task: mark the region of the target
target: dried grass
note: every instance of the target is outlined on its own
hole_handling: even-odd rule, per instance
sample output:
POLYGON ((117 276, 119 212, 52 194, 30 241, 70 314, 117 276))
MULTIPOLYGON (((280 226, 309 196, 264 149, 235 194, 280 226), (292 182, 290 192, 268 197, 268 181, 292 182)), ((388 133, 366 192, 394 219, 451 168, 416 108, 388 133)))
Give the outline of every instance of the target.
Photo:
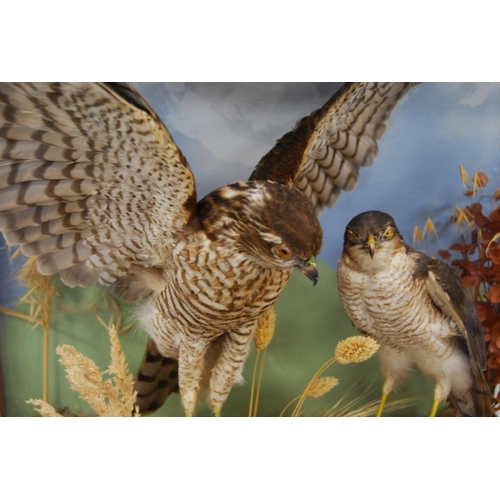
POLYGON ((57 294, 53 278, 39 273, 37 267, 37 261, 36 257, 29 258, 19 274, 20 280, 26 283, 28 290, 21 300, 30 305, 30 312, 27 320, 31 322, 36 326, 42 326, 44 333, 43 378, 43 399, 46 403, 49 398, 49 339, 50 325, 51 305, 53 297, 57 294))
POLYGON ((301 396, 297 397, 288 404, 279 416, 283 416, 285 412, 292 403, 298 400, 291 416, 296 417, 300 415, 304 403, 307 397, 311 397, 312 389, 318 384, 317 380, 321 380, 320 375, 336 361, 340 364, 357 363, 365 361, 374 355, 380 346, 375 340, 368 336, 358 335, 349 338, 339 342, 335 351, 335 356, 324 363, 308 383, 301 396))
MULTIPOLYGON (((79 393, 80 397, 89 404, 99 417, 119 417, 140 416, 136 402, 137 392, 133 390, 134 384, 133 377, 129 371, 125 356, 122 351, 116 328, 112 325, 108 330, 111 343, 111 362, 107 370, 102 372, 94 361, 78 352, 73 346, 67 345, 57 346, 56 351, 60 358, 60 362, 65 366, 66 376, 71 385, 71 389, 79 393)), ((34 405, 36 410, 43 416, 61 416, 49 405, 40 400, 32 400, 26 401, 34 405)))
POLYGON ((276 316, 275 311, 272 307, 265 312, 258 318, 257 327, 254 339, 256 350, 259 351, 263 350, 268 347, 272 339, 274 333, 276 321, 276 316))
POLYGON ((55 410, 51 405, 40 399, 30 399, 26 401, 26 403, 34 405, 36 410, 41 416, 46 417, 62 417, 62 415, 55 410))
MULTIPOLYGON (((86 309, 95 311, 99 321, 108 329, 111 341, 111 364, 103 373, 92 360, 84 356, 70 345, 59 346, 56 351, 66 369, 66 376, 71 384, 71 388, 79 393, 81 398, 88 402, 98 416, 140 416, 135 403, 137 394, 133 389, 133 376, 129 373, 125 356, 121 350, 118 334, 129 330, 133 325, 122 326, 122 319, 119 306, 108 293, 104 294, 86 309), (101 305, 118 313, 117 318, 113 316, 107 324, 98 314, 102 310, 101 305)), ((44 333, 44 399, 31 399, 27 402, 33 405, 38 413, 43 416, 63 416, 47 403, 48 397, 48 345, 50 318, 53 307, 53 298, 58 294, 52 278, 41 275, 36 269, 36 259, 29 259, 20 274, 20 278, 27 283, 28 290, 21 300, 30 305, 29 315, 10 310, 0 311, 30 322, 35 326, 42 326, 44 333)), ((335 356, 324 364, 307 385, 302 394, 289 403, 282 413, 293 403, 298 401, 292 416, 299 416, 306 397, 316 398, 323 396, 339 383, 335 377, 323 377, 319 376, 335 361, 341 364, 364 361, 373 355, 379 347, 373 339, 363 336, 356 336, 339 343, 335 352, 335 356)), ((258 405, 267 349, 273 337, 276 319, 274 308, 270 309, 259 318, 254 339, 257 351, 252 380, 249 416, 257 416, 258 405)), ((376 412, 376 403, 370 403, 354 408, 352 402, 343 406, 339 404, 329 410, 324 416, 367 416, 376 412)), ((82 312, 67 308, 67 312, 72 313, 82 312)), ((401 402, 393 402, 394 407, 401 407, 401 402)))
POLYGON ((310 385, 307 393, 307 397, 317 398, 323 396, 339 384, 339 380, 331 375, 326 377, 321 377, 314 379, 310 385))
POLYGON ((249 417, 257 417, 258 405, 260 397, 260 393, 266 356, 267 352, 267 348, 271 341, 274 334, 276 320, 276 316, 274 308, 270 308, 261 315, 258 320, 254 340, 257 352, 255 360, 252 378, 250 399, 249 412, 249 417), (261 351, 263 351, 263 355, 261 363, 257 383, 256 380, 261 351))
POLYGON ((379 346, 375 339, 362 335, 356 335, 348 338, 338 343, 335 353, 335 360, 340 364, 346 364, 363 362, 372 357, 378 350, 379 346))
MULTIPOLYGON (((94 311, 99 319, 98 313, 103 310, 100 304, 104 304, 104 310, 112 310, 118 313, 115 321, 113 313, 107 327, 114 322, 117 326, 116 330, 121 334, 134 327, 132 323, 122 327, 122 317, 119 304, 111 297, 108 291, 104 291, 94 302, 84 309, 76 310, 54 300, 59 294, 54 277, 42 275, 37 269, 37 257, 30 257, 26 262, 19 273, 19 280, 25 283, 27 290, 19 301, 29 306, 29 313, 26 314, 0 306, 1 313, 32 323, 33 328, 42 327, 44 334, 43 367, 43 401, 47 402, 49 398, 49 359, 51 355, 49 349, 50 320, 55 313, 56 308, 72 314, 83 312, 94 311)), ((11 258, 15 258, 21 254, 18 249, 11 258)))

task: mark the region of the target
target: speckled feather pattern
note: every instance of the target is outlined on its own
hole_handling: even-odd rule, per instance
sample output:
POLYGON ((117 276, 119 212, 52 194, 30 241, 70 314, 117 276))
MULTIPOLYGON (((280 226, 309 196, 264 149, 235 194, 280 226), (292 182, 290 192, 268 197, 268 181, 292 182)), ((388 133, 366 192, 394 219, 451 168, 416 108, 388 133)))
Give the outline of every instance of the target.
POLYGON ((342 191, 350 191, 357 185, 360 167, 372 165, 378 153, 377 140, 381 138, 387 126, 390 115, 396 105, 413 85, 409 83, 355 83, 345 85, 321 108, 299 122, 294 130, 280 139, 275 147, 258 164, 252 176, 253 180, 271 178, 287 185, 294 185, 315 205, 317 215, 326 207, 331 207, 335 202, 342 191))
MULTIPOLYGON (((384 381, 384 394, 389 394, 395 385, 409 373, 415 365, 426 375, 436 380, 434 399, 443 402, 451 393, 465 415, 492 415, 491 399, 486 382, 480 368, 481 360, 460 348, 458 340, 462 338, 472 343, 471 335, 481 336, 484 352, 484 340, 477 315, 472 306, 452 302, 450 294, 454 287, 462 287, 459 279, 448 273, 440 275, 443 286, 440 290, 441 301, 439 307, 429 279, 431 272, 440 272, 442 266, 432 265, 433 260, 406 246, 394 224, 396 234, 391 239, 384 239, 383 234, 387 226, 377 225, 381 212, 367 212, 363 220, 363 214, 352 220, 357 221, 355 225, 349 224, 347 228, 353 227, 360 239, 349 242, 347 230, 344 245, 344 252, 338 267, 338 287, 341 300, 354 325, 361 331, 374 337, 380 344, 379 355, 384 381), (372 258, 362 240, 373 234, 376 248, 372 258), (464 330, 464 323, 478 325, 474 332, 464 330), (466 321, 462 314, 466 314, 471 317, 466 321)), ((462 299, 466 296, 465 292, 451 294, 462 299)), ((480 346, 478 337, 474 342, 480 346)))
POLYGON ((374 335, 381 344, 389 347, 398 352, 408 349, 425 352, 430 348, 439 359, 450 356, 455 342, 449 342, 457 328, 452 320, 442 315, 433 305, 423 281, 414 279, 412 272, 415 266, 414 260, 403 251, 394 255, 384 269, 372 274, 361 272, 348 257, 344 258, 339 268, 339 285, 343 302, 352 320, 360 330, 374 335))
MULTIPOLYGON (((218 356, 210 375, 210 404, 215 409, 221 408, 233 384, 239 380, 242 368, 249 351, 258 317, 273 305, 287 282, 293 269, 293 262, 280 263, 268 253, 268 245, 259 235, 263 229, 262 221, 266 219, 268 190, 282 190, 285 198, 297 196, 283 186, 251 181, 222 188, 201 202, 200 225, 213 228, 211 220, 224 221, 224 230, 193 232, 182 237, 173 245, 172 264, 164 269, 165 287, 142 307, 141 320, 163 356, 179 360, 179 383, 184 406, 189 414, 194 411, 197 395, 203 384, 207 356, 213 342, 218 339, 218 356), (249 245, 242 235, 248 233, 257 235, 249 245), (231 217, 231 209, 241 213, 242 219, 231 217), (224 200, 231 201, 230 208, 224 213, 224 200), (243 214, 246 210, 254 216, 247 221, 243 214)), ((305 218, 301 242, 285 239, 286 235, 274 235, 295 250, 304 259, 319 252, 322 243, 321 232, 311 205, 308 212, 297 214, 298 220, 305 218)))
POLYGON ((109 286, 118 295, 128 301, 146 300, 139 308, 141 320, 151 338, 138 379, 140 412, 156 409, 170 392, 179 389, 186 414, 194 414, 199 388, 209 385, 211 406, 218 412, 241 373, 258 317, 274 303, 295 268, 315 276, 311 258, 319 253, 323 237, 316 213, 334 202, 340 190, 354 188, 359 166, 372 164, 377 152, 377 144, 394 106, 411 86, 407 84, 347 84, 319 110, 306 117, 261 160, 250 180, 223 187, 197 203, 194 178, 189 165, 158 116, 134 89, 124 84, 74 83, 58 84, 0 84, 0 227, 10 245, 19 245, 26 255, 38 256, 38 270, 47 275, 58 273, 68 286, 86 286, 98 282, 109 286))
POLYGON ((9 244, 19 244, 26 255, 38 255, 39 270, 45 274, 61 273, 62 281, 71 286, 86 286, 98 281, 108 285, 127 272, 133 266, 152 267, 168 259, 163 236, 183 230, 193 213, 186 209, 195 192, 194 179, 187 163, 161 122, 110 93, 108 87, 94 84, 1 84, 0 94, 0 226, 9 244))

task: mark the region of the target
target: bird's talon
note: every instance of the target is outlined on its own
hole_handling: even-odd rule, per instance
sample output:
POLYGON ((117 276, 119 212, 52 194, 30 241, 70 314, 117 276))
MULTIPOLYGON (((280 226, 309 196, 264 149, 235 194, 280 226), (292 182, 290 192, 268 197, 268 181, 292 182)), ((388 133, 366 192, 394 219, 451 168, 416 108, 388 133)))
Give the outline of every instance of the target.
POLYGON ((439 402, 438 400, 434 400, 433 406, 431 412, 430 417, 435 417, 437 413, 438 405, 439 407, 439 402))
POLYGON ((388 395, 387 394, 383 394, 381 400, 376 417, 381 417, 388 395))

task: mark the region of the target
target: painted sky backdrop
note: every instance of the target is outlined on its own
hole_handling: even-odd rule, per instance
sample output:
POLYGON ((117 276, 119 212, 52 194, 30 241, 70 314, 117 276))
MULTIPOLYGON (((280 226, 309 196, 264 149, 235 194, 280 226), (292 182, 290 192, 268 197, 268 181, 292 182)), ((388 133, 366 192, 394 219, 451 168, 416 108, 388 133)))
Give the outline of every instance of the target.
MULTIPOLYGON (((362 211, 376 209, 391 212, 410 245, 415 223, 422 227, 429 215, 438 229, 440 239, 431 249, 448 247, 459 235, 449 222, 456 205, 466 203, 459 174, 460 163, 472 174, 474 170, 485 171, 494 186, 500 184, 500 83, 424 83, 412 89, 397 106, 392 115, 386 132, 379 144, 379 156, 372 167, 361 169, 358 186, 351 193, 343 193, 333 208, 322 212, 321 221, 325 234, 325 244, 319 258, 334 267, 341 254, 343 232, 350 219, 362 211)), ((194 83, 188 84, 134 84, 160 115, 187 158, 196 177, 199 197, 220 186, 238 180, 246 180, 254 167, 280 137, 291 129, 299 119, 321 106, 340 87, 342 83, 276 83, 270 84, 194 83)))
MULTIPOLYGON (((422 226, 430 215, 441 238, 428 249, 445 248, 458 238, 458 233, 449 222, 456 206, 466 203, 458 170, 461 163, 472 175, 474 170, 483 171, 488 175, 492 186, 500 185, 500 83, 424 83, 412 89, 397 106, 392 115, 386 133, 380 141, 378 158, 372 167, 361 169, 358 186, 351 192, 342 194, 332 209, 325 210, 320 218, 325 235, 325 243, 319 258, 334 268, 341 255, 343 232, 350 219, 362 211, 375 209, 389 212, 395 219, 407 242, 411 244, 414 225, 422 226)), ((340 87, 341 83, 135 83, 134 85, 160 116, 188 160, 196 178, 199 198, 222 185, 248 178, 253 168, 280 137, 291 129, 299 119, 321 106, 340 87)), ((11 301, 11 271, 6 263, 5 242, 0 238, 1 255, 0 276, 1 282, 0 301, 3 305, 11 301)))

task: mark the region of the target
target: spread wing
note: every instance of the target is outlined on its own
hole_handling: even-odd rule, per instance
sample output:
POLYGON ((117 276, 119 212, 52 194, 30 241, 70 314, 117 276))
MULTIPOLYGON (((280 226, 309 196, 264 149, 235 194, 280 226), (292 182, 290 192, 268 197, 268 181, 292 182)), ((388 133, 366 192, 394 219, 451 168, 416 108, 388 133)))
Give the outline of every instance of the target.
POLYGON ((325 105, 300 121, 294 130, 282 137, 271 151, 263 157, 252 174, 251 179, 260 180, 273 180, 289 186, 294 185, 313 202, 318 215, 325 206, 330 207, 334 204, 342 190, 348 191, 354 188, 358 179, 359 167, 372 165, 378 153, 377 140, 381 138, 386 128, 391 112, 401 98, 414 85, 409 83, 348 83, 343 86, 325 105))
POLYGON ((168 241, 173 233, 183 230, 193 216, 196 208, 195 182, 188 164, 167 130, 158 117, 136 91, 127 85, 87 83, 42 84, 0 83, 0 227, 9 245, 20 245, 24 254, 38 257, 39 270, 44 274, 60 273, 62 280, 70 286, 86 286, 99 281, 108 285, 137 268, 161 267, 168 259, 168 241))
POLYGON ((423 279, 432 300, 435 306, 454 321, 463 344, 470 360, 474 382, 473 387, 473 397, 476 416, 493 416, 493 411, 491 394, 483 372, 486 368, 484 335, 481 324, 472 300, 462 284, 460 279, 448 265, 441 261, 427 257, 419 252, 414 252, 420 254, 417 263, 415 276, 423 279))

